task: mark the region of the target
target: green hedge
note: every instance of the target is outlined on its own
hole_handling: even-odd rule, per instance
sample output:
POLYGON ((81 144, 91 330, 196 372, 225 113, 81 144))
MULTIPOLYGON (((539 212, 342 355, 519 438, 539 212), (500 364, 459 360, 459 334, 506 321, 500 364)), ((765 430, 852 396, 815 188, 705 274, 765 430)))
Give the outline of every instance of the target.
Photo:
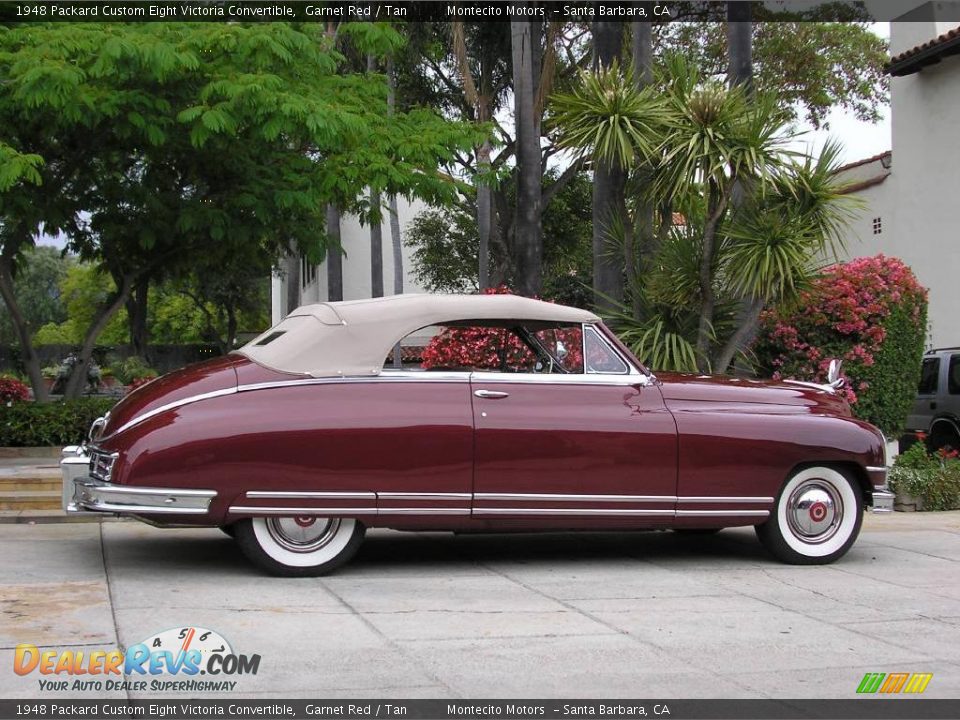
POLYGON ((52 403, 19 402, 0 407, 0 446, 12 447, 59 446, 78 444, 87 437, 87 433, 93 421, 111 409, 116 402, 115 398, 83 398, 52 403))

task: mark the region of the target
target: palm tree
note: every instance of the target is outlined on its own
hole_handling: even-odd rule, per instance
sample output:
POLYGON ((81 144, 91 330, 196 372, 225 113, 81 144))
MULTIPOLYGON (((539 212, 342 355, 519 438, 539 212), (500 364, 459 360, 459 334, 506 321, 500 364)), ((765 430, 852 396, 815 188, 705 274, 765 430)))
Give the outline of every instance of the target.
POLYGON ((814 271, 815 259, 836 241, 850 213, 832 176, 837 166, 837 146, 829 143, 818 158, 802 157, 784 147, 791 136, 785 113, 772 96, 762 93, 749 100, 743 87, 705 79, 684 61, 670 58, 660 91, 650 87, 639 90, 629 75, 614 68, 584 75, 575 93, 554 98, 559 142, 591 157, 597 165, 615 159, 629 171, 651 173, 645 194, 635 206, 674 204, 686 218, 686 223, 670 232, 634 291, 637 307, 609 313, 643 355, 677 368, 724 371, 750 338, 762 308, 791 294, 814 271), (744 200, 735 207, 732 199, 737 186, 743 189, 744 200), (738 314, 738 302, 746 307, 738 314))

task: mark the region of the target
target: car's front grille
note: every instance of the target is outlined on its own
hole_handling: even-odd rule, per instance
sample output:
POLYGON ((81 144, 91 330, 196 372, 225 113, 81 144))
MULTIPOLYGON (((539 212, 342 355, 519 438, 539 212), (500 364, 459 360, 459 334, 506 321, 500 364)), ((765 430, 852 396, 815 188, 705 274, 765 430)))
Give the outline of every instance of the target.
POLYGON ((99 451, 92 451, 90 459, 90 475, 98 480, 109 481, 113 465, 116 459, 115 455, 110 454, 99 451))

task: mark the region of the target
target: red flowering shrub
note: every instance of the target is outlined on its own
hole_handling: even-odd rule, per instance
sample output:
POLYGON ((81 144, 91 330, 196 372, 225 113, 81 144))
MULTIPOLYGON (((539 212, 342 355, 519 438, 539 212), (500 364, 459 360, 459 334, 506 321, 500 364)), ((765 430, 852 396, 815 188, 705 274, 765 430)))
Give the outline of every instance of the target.
POLYGON ((911 270, 899 259, 878 255, 831 266, 788 308, 775 308, 764 311, 755 350, 761 368, 776 378, 825 382, 830 359, 843 359, 843 374, 848 382, 844 392, 856 415, 876 425, 889 437, 897 437, 901 432, 918 384, 926 332, 927 291, 918 282, 911 270))
POLYGON ((8 375, 0 375, 0 404, 8 405, 17 402, 25 401, 29 399, 30 393, 28 385, 17 379, 8 375))
MULTIPOLYGON (((531 350, 511 330, 504 328, 471 326, 467 327, 449 327, 431 339, 423 351, 421 364, 423 368, 473 368, 492 371, 532 371, 537 359, 531 350)), ((546 330, 537 333, 538 339, 547 349, 556 354, 556 342, 563 342, 567 352, 562 364, 568 369, 582 371, 582 345, 581 332, 579 328, 546 330)), ((485 290, 482 294, 511 294, 508 288, 502 286, 485 290)))

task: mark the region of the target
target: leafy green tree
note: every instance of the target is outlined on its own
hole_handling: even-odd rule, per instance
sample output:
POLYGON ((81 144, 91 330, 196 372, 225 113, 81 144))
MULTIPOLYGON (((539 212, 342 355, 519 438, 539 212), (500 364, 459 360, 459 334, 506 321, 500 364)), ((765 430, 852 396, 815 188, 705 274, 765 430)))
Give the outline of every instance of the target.
MULTIPOLYGON (((28 328, 32 333, 47 323, 60 323, 66 319, 66 311, 61 294, 60 286, 73 262, 72 258, 65 255, 55 247, 44 245, 39 245, 27 251, 21 259, 15 291, 18 304, 22 308, 28 328)), ((0 344, 18 344, 16 330, 8 313, 1 313, 0 318, 0 344)))
MULTIPOLYGON (((586 306, 589 300, 591 253, 591 215, 590 202, 592 187, 589 176, 582 171, 552 197, 543 218, 544 224, 543 296, 578 306, 586 306)), ((405 243, 413 249, 414 274, 419 284, 434 292, 471 292, 481 289, 478 274, 480 240, 473 207, 463 209, 459 207, 440 210, 427 210, 417 215, 407 228, 405 243)), ((556 172, 548 172, 546 182, 555 182, 556 172)))
MULTIPOLYGON (((31 244, 38 226, 66 231, 70 247, 85 261, 96 263, 112 276, 116 289, 104 299, 84 333, 77 367, 67 387, 67 395, 79 393, 95 342, 139 282, 206 265, 211 272, 224 257, 247 255, 251 246, 274 258, 291 249, 319 259, 325 248, 324 206, 330 201, 349 211, 368 212, 360 200, 365 189, 407 195, 443 205, 455 197, 455 186, 439 168, 476 142, 476 131, 423 109, 388 114, 386 79, 380 75, 337 72, 345 58, 316 24, 98 24, 18 25, 0 33, 0 125, 3 129, 0 162, 0 291, 17 328, 26 326, 13 290, 16 261, 31 244)), ((403 38, 382 24, 346 23, 338 29, 365 50, 393 49, 403 38)), ((38 365, 29 348, 29 333, 19 332, 37 397, 43 397, 38 365)))
MULTIPOLYGON (((98 309, 108 298, 116 293, 116 286, 111 276, 100 267, 89 263, 74 263, 69 268, 59 284, 59 293, 67 316, 61 323, 52 322, 39 327, 32 341, 37 345, 60 344, 81 345, 87 329, 94 320, 98 309)), ((129 335, 125 313, 122 309, 109 319, 99 337, 100 343, 111 345, 127 343, 129 335)))
MULTIPOLYGON (((752 39, 753 84, 757 91, 777 93, 778 101, 791 118, 804 120, 815 127, 821 127, 832 109, 841 108, 861 120, 875 122, 879 120, 881 108, 888 102, 888 78, 883 69, 889 57, 888 42, 871 31, 869 23, 852 18, 850 22, 821 22, 778 17, 775 23, 769 13, 755 4, 751 33, 752 39)), ((705 76, 725 80, 729 70, 727 23, 714 21, 655 24, 653 28, 655 54, 663 58, 671 54, 681 54, 705 76)))

